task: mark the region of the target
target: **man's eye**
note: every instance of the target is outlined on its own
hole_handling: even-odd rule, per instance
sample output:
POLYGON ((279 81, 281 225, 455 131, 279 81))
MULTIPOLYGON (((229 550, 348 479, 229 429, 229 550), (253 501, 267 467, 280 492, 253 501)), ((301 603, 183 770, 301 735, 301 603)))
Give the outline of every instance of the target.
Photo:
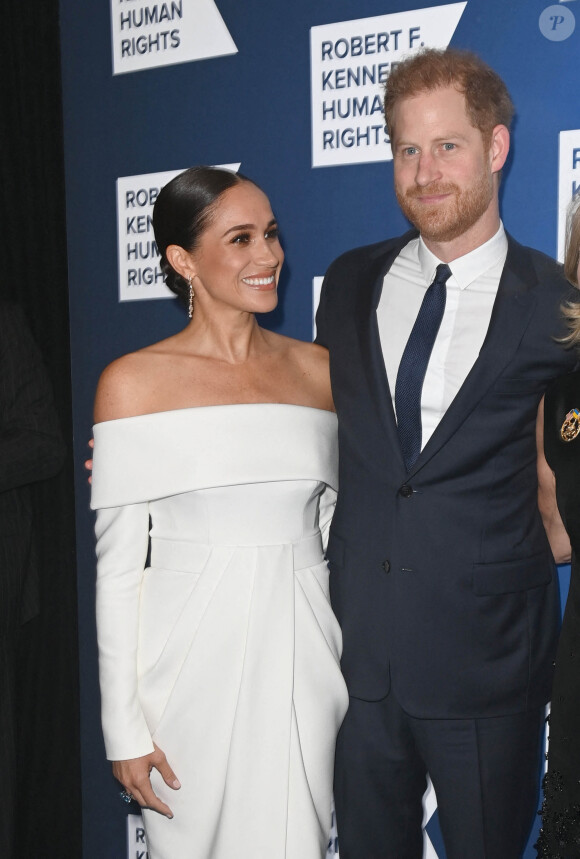
POLYGON ((410 156, 414 155, 418 152, 416 147, 407 147, 403 149, 403 155, 410 156))
POLYGON ((452 151, 454 148, 455 150, 455 145, 456 144, 447 142, 443 144, 443 149, 446 151, 452 151))

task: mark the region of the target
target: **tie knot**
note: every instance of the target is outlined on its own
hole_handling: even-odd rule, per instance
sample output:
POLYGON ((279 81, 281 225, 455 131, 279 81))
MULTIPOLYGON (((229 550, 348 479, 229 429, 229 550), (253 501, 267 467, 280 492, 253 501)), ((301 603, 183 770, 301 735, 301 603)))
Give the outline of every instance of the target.
POLYGON ((439 264, 436 269, 436 273, 433 282, 438 284, 445 285, 448 279, 451 275, 451 270, 447 264, 439 264))

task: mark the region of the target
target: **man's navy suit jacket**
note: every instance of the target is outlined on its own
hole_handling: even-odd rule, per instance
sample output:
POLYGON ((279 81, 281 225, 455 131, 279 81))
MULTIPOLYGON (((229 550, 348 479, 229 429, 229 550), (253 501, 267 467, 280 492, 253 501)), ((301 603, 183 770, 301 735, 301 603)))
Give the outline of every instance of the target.
POLYGON ((352 696, 378 701, 392 688, 405 711, 419 718, 467 718, 517 713, 548 702, 559 619, 558 579, 537 506, 535 423, 539 403, 549 380, 574 368, 575 357, 554 340, 565 332, 560 307, 570 289, 555 261, 508 238, 508 252, 485 342, 473 368, 409 474, 403 462, 375 316, 385 274, 403 246, 418 234, 411 232, 400 238, 347 252, 331 265, 325 277, 317 319, 318 341, 329 349, 332 386, 339 422, 339 495, 327 552, 331 576, 331 599, 344 633, 343 670, 352 696))

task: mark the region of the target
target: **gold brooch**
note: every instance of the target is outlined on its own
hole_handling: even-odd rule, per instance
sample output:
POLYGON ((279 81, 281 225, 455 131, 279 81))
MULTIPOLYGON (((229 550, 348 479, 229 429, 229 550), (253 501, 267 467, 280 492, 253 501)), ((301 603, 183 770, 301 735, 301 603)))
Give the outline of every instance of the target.
POLYGON ((580 409, 574 408, 569 411, 560 430, 561 438, 566 442, 573 441, 580 433, 580 409))

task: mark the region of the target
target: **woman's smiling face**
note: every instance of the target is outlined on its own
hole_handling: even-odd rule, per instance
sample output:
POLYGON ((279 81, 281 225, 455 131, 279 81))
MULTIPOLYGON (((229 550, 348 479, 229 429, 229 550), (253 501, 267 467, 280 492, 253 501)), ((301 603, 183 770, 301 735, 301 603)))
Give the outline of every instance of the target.
POLYGON ((188 254, 196 297, 204 302, 224 304, 249 312, 267 312, 275 308, 277 301, 277 286, 284 255, 279 239, 277 222, 266 195, 251 182, 244 181, 222 193, 216 205, 194 251, 188 254))

